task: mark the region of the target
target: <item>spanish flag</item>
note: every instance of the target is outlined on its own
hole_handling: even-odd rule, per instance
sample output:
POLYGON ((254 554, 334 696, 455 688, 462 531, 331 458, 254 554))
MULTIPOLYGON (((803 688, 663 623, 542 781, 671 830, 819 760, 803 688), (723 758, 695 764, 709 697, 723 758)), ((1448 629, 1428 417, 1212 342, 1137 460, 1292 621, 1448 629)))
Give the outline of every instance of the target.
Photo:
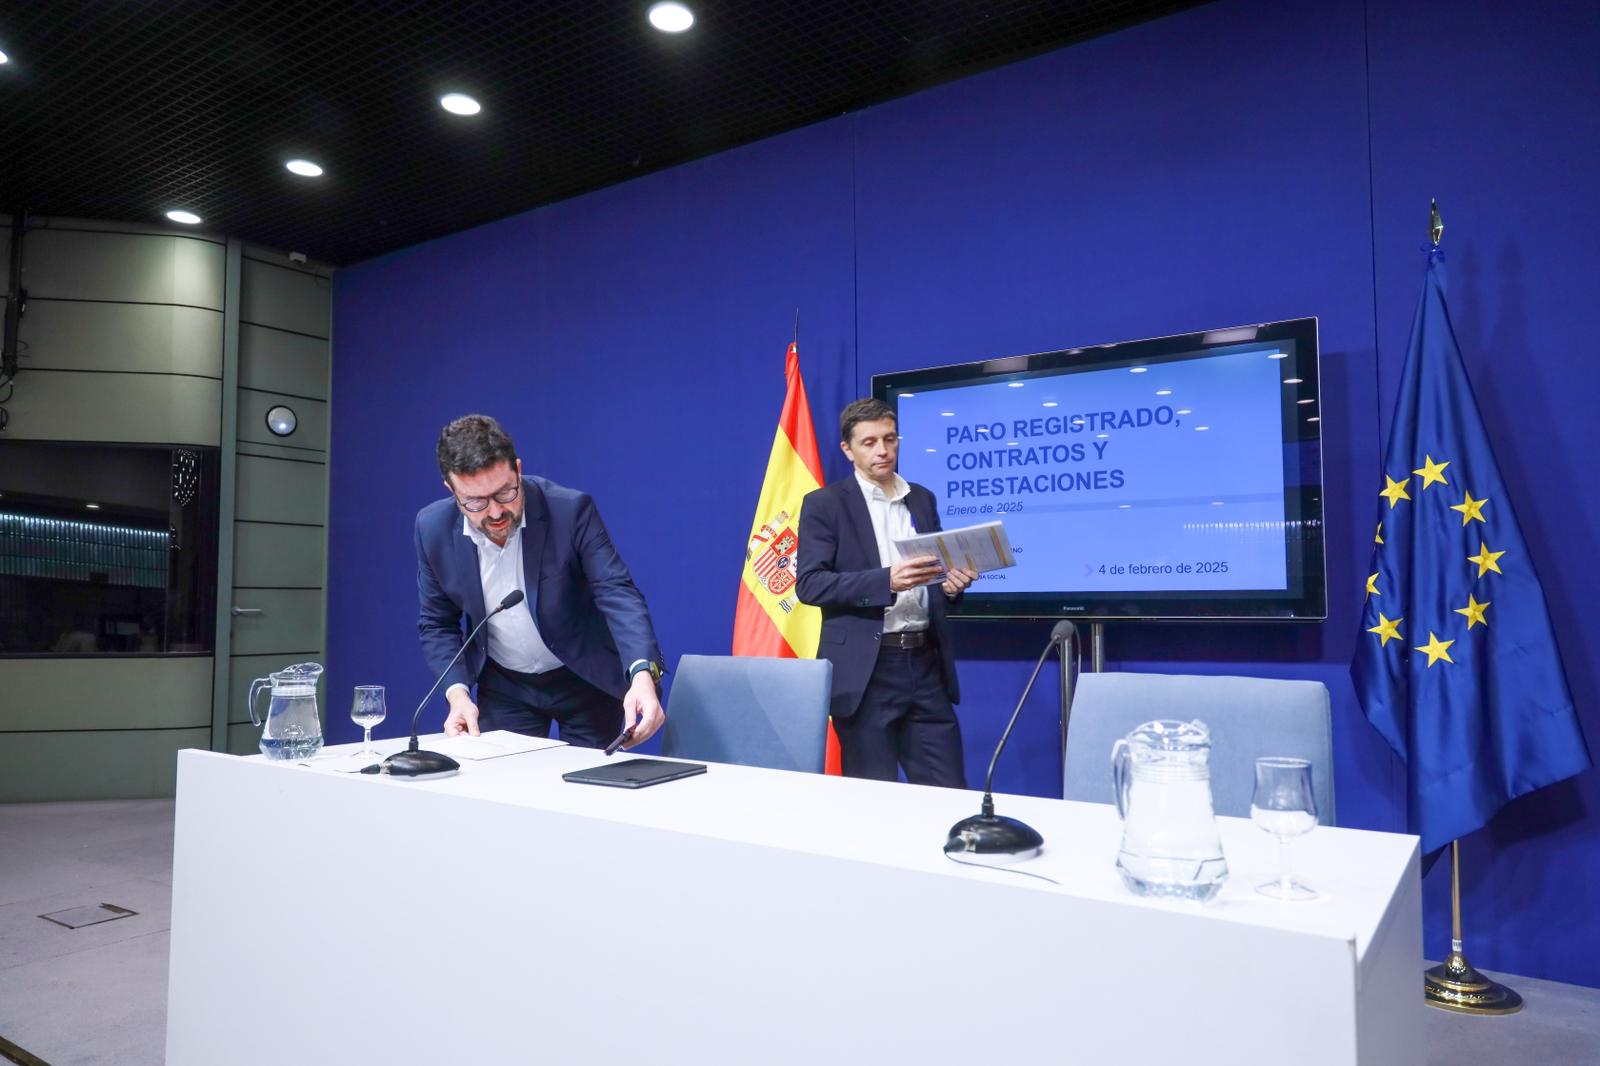
MULTIPOLYGON (((749 536, 737 604, 732 647, 732 654, 778 657, 815 658, 821 626, 820 609, 800 603, 795 588, 799 513, 803 496, 823 485, 823 473, 812 419, 799 365, 797 342, 788 346, 785 362, 786 393, 749 536)), ((838 743, 830 722, 826 769, 831 775, 842 772, 838 743)))

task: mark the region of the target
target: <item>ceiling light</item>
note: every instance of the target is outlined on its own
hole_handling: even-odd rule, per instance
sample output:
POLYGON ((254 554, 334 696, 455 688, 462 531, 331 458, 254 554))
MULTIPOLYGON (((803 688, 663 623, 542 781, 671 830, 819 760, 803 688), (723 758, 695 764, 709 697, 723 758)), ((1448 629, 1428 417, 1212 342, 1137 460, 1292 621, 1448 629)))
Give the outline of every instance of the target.
POLYGON ((305 159, 293 159, 286 162, 284 167, 292 173, 304 177, 320 177, 324 172, 320 165, 305 159))
POLYGON ((202 220, 200 216, 189 211, 177 209, 167 211, 165 217, 172 221, 188 225, 194 225, 199 224, 202 220))
POLYGON ((1156 391, 1156 395, 1161 396, 1167 396, 1171 395, 1173 390, 1169 389, 1161 389, 1156 391))
POLYGON ((1279 360, 1284 359, 1288 357, 1287 353, 1281 352, 1273 352, 1268 355, 1268 359, 1279 360))
POLYGON ((652 5, 648 12, 648 20, 658 30, 669 33, 680 33, 691 28, 695 20, 692 11, 682 3, 674 2, 662 2, 652 5))
POLYGON ((481 106, 473 97, 459 93, 449 93, 440 98, 440 105, 446 110, 454 114, 466 116, 475 115, 481 111, 481 106))
POLYGON ((1283 384, 1298 384, 1303 383, 1303 379, 1296 377, 1292 378, 1284 379, 1283 384))
POLYGON ((1025 386, 1025 382, 1009 382, 1007 387, 1014 388, 1021 388, 1025 386))
POLYGON ((100 504, 92 502, 86 502, 85 505, 86 509, 90 509, 95 510, 100 509, 100 504))
POLYGON ((1195 427, 1196 431, 1208 431, 1210 427, 1208 426, 1203 425, 1195 427))
POLYGON ((910 392, 900 393, 900 398, 903 399, 914 398, 917 394, 910 392))
POLYGON ((3 65, 9 62, 9 57, 4 51, 0 51, 0 65, 3 65))
POLYGON ((936 453, 937 449, 930 447, 925 449, 926 452, 931 453, 936 453))
POLYGON ((1176 412, 1179 416, 1192 414, 1192 409, 1178 409, 1176 412))
POLYGON ((1304 398, 1297 401, 1297 403, 1301 405, 1305 405, 1310 404, 1315 402, 1314 398, 1304 398))
POLYGON ((953 417, 956 413, 952 411, 940 411, 940 415, 944 417, 953 417))
POLYGON ((1045 401, 1041 406, 1048 408, 1053 408, 1058 406, 1058 401, 1045 401))
POLYGON ((1137 367, 1128 368, 1130 373, 1139 374, 1146 373, 1149 369, 1146 367, 1141 366, 1137 367))

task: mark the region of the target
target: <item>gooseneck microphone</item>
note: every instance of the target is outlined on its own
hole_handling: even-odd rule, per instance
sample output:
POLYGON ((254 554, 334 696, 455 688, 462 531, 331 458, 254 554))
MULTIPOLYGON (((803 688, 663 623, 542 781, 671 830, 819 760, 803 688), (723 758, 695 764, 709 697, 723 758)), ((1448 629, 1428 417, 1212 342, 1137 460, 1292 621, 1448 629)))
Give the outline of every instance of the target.
POLYGON ((466 649, 492 617, 521 603, 525 597, 523 590, 517 589, 506 595, 494 610, 490 612, 473 629, 460 648, 419 704, 413 716, 409 748, 386 758, 381 765, 381 772, 397 777, 412 779, 432 779, 450 776, 460 771, 460 763, 441 753, 419 750, 418 725, 420 714, 466 649))
POLYGON ((992 793, 992 779, 999 759, 1046 658, 1058 646, 1075 638, 1076 631, 1072 621, 1062 620, 1056 624, 991 759, 986 778, 981 813, 962 820, 952 827, 944 850, 948 854, 965 854, 971 856, 971 861, 999 864, 1018 861, 1037 855, 1042 848, 1043 838, 1036 830, 1017 819, 995 815, 992 793))

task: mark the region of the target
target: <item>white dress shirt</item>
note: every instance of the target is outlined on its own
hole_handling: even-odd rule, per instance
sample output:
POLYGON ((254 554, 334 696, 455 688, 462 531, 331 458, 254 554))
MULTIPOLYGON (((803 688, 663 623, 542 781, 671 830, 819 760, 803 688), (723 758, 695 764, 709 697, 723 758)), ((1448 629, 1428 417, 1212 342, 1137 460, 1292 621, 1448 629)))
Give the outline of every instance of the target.
MULTIPOLYGON (((882 488, 856 471, 855 475, 863 493, 871 519, 881 565, 891 566, 901 560, 901 555, 893 540, 913 536, 915 531, 906 501, 911 486, 896 472, 893 495, 885 493, 882 488)), ((929 623, 926 585, 897 593, 895 602, 885 610, 884 631, 889 633, 926 630, 929 623)))
MULTIPOLYGON (((564 665, 542 639, 530 610, 530 601, 526 598, 516 606, 489 618, 486 628, 488 654, 494 661, 512 671, 531 674, 543 673, 564 665)), ((490 612, 514 589, 526 590, 521 538, 527 520, 525 511, 518 525, 508 537, 504 547, 499 546, 463 516, 462 534, 472 540, 476 548, 484 602, 490 612)), ((468 687, 457 682, 448 689, 462 688, 468 687)))

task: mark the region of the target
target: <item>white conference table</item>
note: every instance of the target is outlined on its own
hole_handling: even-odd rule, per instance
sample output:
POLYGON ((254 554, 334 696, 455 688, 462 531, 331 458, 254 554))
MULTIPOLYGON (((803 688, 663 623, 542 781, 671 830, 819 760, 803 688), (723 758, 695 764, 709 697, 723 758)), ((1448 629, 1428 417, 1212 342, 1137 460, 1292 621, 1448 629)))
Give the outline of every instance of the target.
POLYGON ((559 775, 605 761, 600 751, 561 747, 477 763, 449 780, 406 782, 191 750, 179 754, 167 1047, 168 1066, 306 1063, 1182 1063, 1413 1064, 1422 1060, 1420 886, 1416 837, 1320 827, 1292 846, 1296 876, 1323 891, 1314 903, 1278 903, 1252 891, 1276 871, 1276 843, 1243 819, 1219 819, 1231 878, 1208 905, 1138 899, 1124 890, 1112 867, 1121 829, 1112 806, 999 795, 996 810, 1031 823, 1047 840, 1044 854, 1020 867, 1058 882, 951 863, 940 851, 950 824, 978 810, 977 793, 712 764, 706 774, 637 791, 568 784, 559 775))

